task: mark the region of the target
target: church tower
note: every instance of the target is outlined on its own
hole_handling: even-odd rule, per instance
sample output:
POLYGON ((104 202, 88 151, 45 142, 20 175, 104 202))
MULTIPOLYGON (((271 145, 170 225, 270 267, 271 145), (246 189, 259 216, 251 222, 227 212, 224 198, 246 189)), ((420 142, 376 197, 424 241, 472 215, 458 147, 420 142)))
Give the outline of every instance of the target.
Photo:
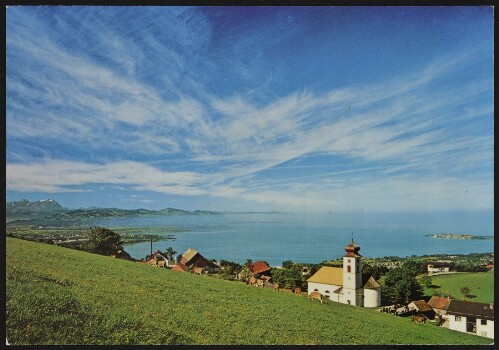
POLYGON ((359 253, 360 247, 355 244, 352 236, 352 242, 344 248, 346 252, 343 258, 343 303, 351 305, 363 306, 362 272, 362 257, 359 253))

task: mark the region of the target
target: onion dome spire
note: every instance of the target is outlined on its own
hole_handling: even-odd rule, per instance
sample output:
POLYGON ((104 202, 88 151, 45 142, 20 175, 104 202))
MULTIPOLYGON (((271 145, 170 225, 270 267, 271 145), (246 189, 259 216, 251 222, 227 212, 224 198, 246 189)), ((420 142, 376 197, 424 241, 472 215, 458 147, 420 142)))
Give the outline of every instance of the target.
POLYGON ((360 249, 360 246, 359 246, 354 243, 353 234, 352 232, 352 241, 344 248, 346 252, 345 256, 350 257, 360 257, 362 256, 358 253, 360 249))

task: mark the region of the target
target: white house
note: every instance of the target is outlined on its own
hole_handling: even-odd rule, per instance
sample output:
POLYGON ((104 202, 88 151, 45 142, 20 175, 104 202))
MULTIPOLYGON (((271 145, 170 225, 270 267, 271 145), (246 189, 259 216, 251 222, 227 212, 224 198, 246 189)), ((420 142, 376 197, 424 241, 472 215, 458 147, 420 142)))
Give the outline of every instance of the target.
POLYGON ((489 338, 494 339, 494 309, 493 304, 480 303, 456 300, 451 300, 447 309, 447 313, 449 321, 449 329, 467 333, 472 333, 489 338))
POLYGON ((381 286, 373 277, 362 274, 362 257, 359 253, 360 247, 355 244, 352 239, 351 243, 345 247, 346 254, 343 258, 343 267, 335 267, 323 266, 312 276, 307 280, 308 284, 308 295, 314 291, 320 293, 332 301, 350 305, 366 307, 376 307, 381 305, 381 286))
POLYGON ((436 263, 432 264, 428 264, 427 268, 429 276, 430 274, 436 273, 449 272, 449 265, 444 264, 440 263, 436 263))

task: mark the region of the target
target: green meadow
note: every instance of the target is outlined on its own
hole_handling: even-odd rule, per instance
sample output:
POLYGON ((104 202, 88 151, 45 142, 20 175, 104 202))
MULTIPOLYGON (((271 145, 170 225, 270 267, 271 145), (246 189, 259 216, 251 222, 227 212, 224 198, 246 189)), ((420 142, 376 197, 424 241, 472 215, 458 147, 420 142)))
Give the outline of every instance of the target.
POLYGON ((46 244, 32 242, 7 237, 7 278, 6 293, 7 305, 6 332, 9 343, 14 345, 31 344, 491 344, 493 340, 449 330, 430 324, 413 324, 409 318, 402 318, 368 309, 328 302, 324 304, 288 293, 247 286, 241 283, 167 270, 46 244))
POLYGON ((486 303, 494 303, 494 274, 490 272, 476 272, 474 273, 459 273, 443 275, 432 276, 432 288, 425 287, 425 295, 432 295, 435 290, 441 295, 448 296, 455 299, 486 303), (471 291, 470 296, 465 298, 460 291, 460 289, 465 286, 469 287, 471 291))

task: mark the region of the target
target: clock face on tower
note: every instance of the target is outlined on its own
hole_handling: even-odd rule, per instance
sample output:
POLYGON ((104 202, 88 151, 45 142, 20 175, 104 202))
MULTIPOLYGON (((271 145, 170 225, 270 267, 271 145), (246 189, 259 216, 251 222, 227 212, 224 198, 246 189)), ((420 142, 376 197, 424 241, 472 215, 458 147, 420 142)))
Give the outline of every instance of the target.
POLYGON ((352 261, 349 259, 347 259, 347 262, 350 263, 352 261))

